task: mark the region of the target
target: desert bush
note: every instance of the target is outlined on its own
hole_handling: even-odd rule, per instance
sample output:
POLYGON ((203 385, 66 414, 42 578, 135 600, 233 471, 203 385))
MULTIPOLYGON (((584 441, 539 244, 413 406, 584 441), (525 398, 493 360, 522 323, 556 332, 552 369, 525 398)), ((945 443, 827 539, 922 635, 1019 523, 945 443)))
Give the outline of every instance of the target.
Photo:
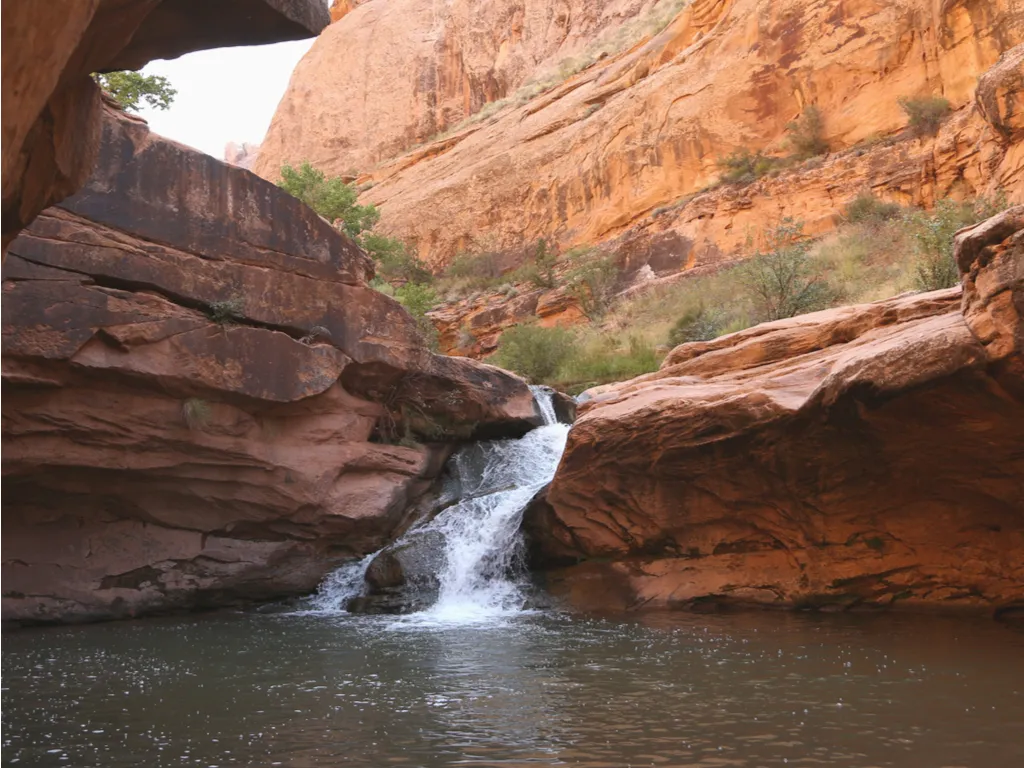
POLYGON ((409 253, 403 241, 373 232, 364 232, 359 237, 360 243, 376 264, 378 275, 388 281, 400 281, 426 284, 432 281, 433 275, 413 256, 409 253))
POLYGON ((654 345, 640 334, 630 334, 623 339, 607 336, 598 336, 574 350, 559 368, 553 381, 549 382, 560 389, 574 393, 599 384, 623 380, 657 370, 659 362, 654 345))
POLYGON ((780 160, 768 156, 760 152, 753 153, 744 148, 736 151, 727 156, 718 159, 717 164, 721 172, 720 180, 727 183, 745 184, 752 182, 766 175, 781 165, 780 160))
POLYGON ((788 136, 787 140, 796 159, 805 160, 828 152, 829 147, 823 136, 824 129, 822 113, 815 105, 807 106, 801 116, 787 125, 788 136))
POLYGON ((720 313, 699 304, 696 308, 690 310, 676 321, 669 332, 667 342, 673 347, 681 344, 698 341, 707 341, 715 338, 721 334, 721 318, 720 313))
POLYGON ((339 177, 327 178, 324 173, 305 161, 298 169, 286 165, 281 168, 281 180, 278 185, 287 192, 302 201, 324 218, 332 222, 342 221, 341 229, 353 237, 372 228, 379 220, 379 213, 374 206, 362 206, 357 204, 358 191, 351 185, 347 184, 339 177))
POLYGON ((803 223, 787 218, 766 236, 767 249, 755 255, 738 269, 739 276, 761 320, 772 321, 813 311, 827 307, 832 298, 832 292, 825 278, 809 257, 811 244, 803 237, 803 223))
POLYGON ((430 285, 415 283, 407 283, 394 290, 394 297, 410 314, 414 319, 425 343, 428 347, 434 350, 438 349, 438 336, 436 328, 426 313, 433 309, 438 303, 438 296, 430 285))
POLYGON ((559 369, 564 366, 573 353, 574 343, 573 331, 560 327, 547 328, 536 325, 519 325, 508 329, 501 335, 498 350, 489 362, 516 372, 534 383, 552 383, 559 369))
POLYGON ((582 312, 591 320, 599 320, 607 312, 614 298, 619 278, 619 271, 612 257, 591 249, 575 257, 576 265, 566 274, 566 280, 570 293, 576 300, 582 312))
POLYGON ((919 136, 924 135, 933 135, 937 132, 943 121, 951 110, 950 102, 942 97, 933 96, 911 98, 903 97, 897 101, 908 117, 908 126, 912 132, 919 136))
POLYGON ((858 194, 847 206, 843 215, 847 221, 854 224, 865 223, 872 223, 891 220, 899 216, 903 210, 900 204, 882 201, 869 192, 865 191, 858 194))
POLYGON ((207 312, 210 319, 214 322, 224 325, 236 322, 241 319, 244 312, 244 299, 240 296, 236 295, 224 300, 210 302, 207 312))
POLYGON ((555 269, 558 257, 556 250, 550 247, 545 239, 540 239, 536 244, 532 258, 514 273, 513 278, 518 281, 528 282, 537 288, 550 289, 554 287, 556 278, 555 269))
POLYGON ((954 286, 960 282, 960 275, 952 254, 953 236, 959 229, 986 218, 989 213, 988 200, 977 203, 958 202, 947 199, 937 200, 933 211, 913 211, 906 214, 903 225, 911 237, 916 257, 914 264, 914 286, 923 291, 935 290, 954 286))

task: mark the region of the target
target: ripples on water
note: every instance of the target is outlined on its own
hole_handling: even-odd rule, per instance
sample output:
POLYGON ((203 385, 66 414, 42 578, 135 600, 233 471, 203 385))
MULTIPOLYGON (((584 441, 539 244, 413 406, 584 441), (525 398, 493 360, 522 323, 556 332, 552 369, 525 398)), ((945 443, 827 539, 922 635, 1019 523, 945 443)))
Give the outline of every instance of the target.
POLYGON ((730 616, 654 615, 609 620, 550 614, 523 615, 488 626, 448 626, 410 619, 312 615, 224 615, 24 631, 5 634, 3 649, 3 760, 4 765, 74 766, 588 766, 965 766, 995 768, 1024 766, 1024 636, 992 623, 921 617, 865 617, 752 614, 730 616))

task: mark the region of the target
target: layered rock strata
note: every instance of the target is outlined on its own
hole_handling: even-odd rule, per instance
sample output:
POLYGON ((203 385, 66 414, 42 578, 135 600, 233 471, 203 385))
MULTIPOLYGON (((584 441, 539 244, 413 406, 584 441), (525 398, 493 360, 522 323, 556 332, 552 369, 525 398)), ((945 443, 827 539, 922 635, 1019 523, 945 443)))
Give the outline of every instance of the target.
POLYGON ((424 347, 414 320, 393 300, 367 287, 373 265, 356 246, 300 202, 252 174, 152 134, 143 123, 108 112, 96 171, 81 192, 42 214, 10 247, 3 275, 3 617, 26 622, 109 618, 307 592, 340 561, 381 547, 438 471, 451 443, 467 437, 520 434, 541 421, 526 383, 504 371, 468 360, 435 356, 424 347))
POLYGON ((999 611, 1024 601, 1024 207, 1017 207, 957 235, 956 253, 964 288, 898 297, 872 304, 843 307, 758 326, 714 340, 676 347, 657 372, 591 391, 570 434, 564 458, 545 498, 534 506, 528 520, 537 560, 551 567, 549 586, 566 600, 592 607, 701 607, 737 604, 825 609, 899 606, 960 607, 999 611))

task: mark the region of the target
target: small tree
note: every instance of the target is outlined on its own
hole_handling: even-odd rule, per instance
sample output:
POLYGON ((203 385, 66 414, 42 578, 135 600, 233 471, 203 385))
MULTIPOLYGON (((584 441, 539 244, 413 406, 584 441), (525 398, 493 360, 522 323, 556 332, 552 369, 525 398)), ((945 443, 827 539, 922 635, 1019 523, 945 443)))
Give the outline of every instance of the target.
POLYGON ((177 92, 165 77, 154 75, 144 75, 137 71, 117 71, 92 75, 98 84, 126 110, 138 112, 143 101, 151 108, 167 110, 173 102, 177 92))
POLYGON ((523 272, 522 277, 538 288, 552 289, 555 285, 555 268, 557 261, 557 251, 549 247, 546 239, 540 239, 537 243, 533 259, 523 272))
POLYGON ((342 221, 341 228, 352 237, 372 228, 379 220, 379 213, 374 205, 362 206, 357 204, 358 195, 354 187, 346 183, 339 177, 327 178, 323 172, 306 162, 297 169, 287 165, 282 167, 280 187, 306 204, 320 215, 332 222, 342 221))
POLYGON ((979 220, 979 216, 970 203, 960 203, 947 199, 937 200, 933 212, 915 211, 906 214, 905 222, 912 238, 913 246, 917 256, 914 273, 915 285, 919 290, 928 291, 955 286, 960 282, 960 275, 952 254, 953 236, 958 230, 979 220))
POLYGON ((518 373, 534 383, 553 383, 557 371, 573 356, 575 345, 575 336, 570 330, 559 327, 547 328, 535 325, 519 325, 508 329, 501 335, 499 349, 491 359, 495 364, 518 373))
POLYGON ((814 267, 809 258, 809 243, 803 238, 803 223, 786 217, 776 229, 767 234, 767 250, 757 254, 739 269, 740 280, 748 292, 762 320, 769 321, 790 317, 824 308, 831 300, 832 292, 826 280, 814 267))
POLYGON ((950 102, 945 98, 937 96, 929 96, 927 97, 910 98, 904 97, 899 99, 898 103, 908 116, 908 126, 913 133, 919 136, 935 134, 946 116, 951 110, 950 102))
POLYGON ((433 276, 416 258, 409 253, 404 243, 400 240, 372 232, 363 232, 359 239, 362 246, 376 263, 378 274, 386 280, 426 284, 432 282, 433 276))
POLYGON ((788 141, 795 157, 800 160, 805 160, 828 152, 829 146, 823 137, 824 127, 822 114, 816 106, 810 105, 804 111, 800 117, 787 125, 788 141))
POLYGON ((584 256, 582 262, 566 276, 570 292, 576 300, 582 312, 591 320, 597 320, 604 316, 614 297, 619 278, 619 272, 612 258, 596 252, 590 252, 584 256))

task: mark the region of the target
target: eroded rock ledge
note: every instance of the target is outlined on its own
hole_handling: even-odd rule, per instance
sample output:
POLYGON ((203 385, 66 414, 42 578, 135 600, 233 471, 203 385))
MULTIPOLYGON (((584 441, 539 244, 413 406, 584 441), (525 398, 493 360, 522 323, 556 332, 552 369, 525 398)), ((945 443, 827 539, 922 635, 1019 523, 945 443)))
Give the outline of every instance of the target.
POLYGON ((151 134, 144 123, 107 112, 96 172, 79 193, 45 212, 10 246, 3 277, 3 618, 47 622, 108 618, 308 592, 340 561, 380 547, 400 524, 407 508, 429 485, 454 441, 472 436, 520 434, 541 421, 526 383, 506 372, 467 359, 436 357, 423 346, 414 322, 396 302, 366 286, 372 265, 360 250, 304 205, 261 178, 151 134))
POLYGON ((1019 206, 957 235, 956 253, 964 284, 959 288, 825 311, 756 327, 709 342, 677 346, 657 372, 597 390, 581 410, 546 501, 535 506, 528 521, 539 561, 548 564, 550 588, 577 604, 594 607, 694 607, 729 604, 839 609, 898 605, 969 607, 998 611, 1024 603, 1024 207, 1019 206))

